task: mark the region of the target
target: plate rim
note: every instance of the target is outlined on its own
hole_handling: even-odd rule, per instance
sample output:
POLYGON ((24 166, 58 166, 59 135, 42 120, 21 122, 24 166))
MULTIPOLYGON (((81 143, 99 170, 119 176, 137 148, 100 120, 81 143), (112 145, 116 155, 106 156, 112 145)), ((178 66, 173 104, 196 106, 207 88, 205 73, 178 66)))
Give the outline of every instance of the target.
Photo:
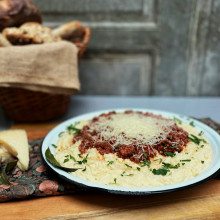
MULTIPOLYGON (((77 118, 90 117, 90 118, 94 117, 99 114, 111 111, 122 112, 128 110, 147 112, 151 112, 155 114, 162 114, 163 118, 168 116, 163 116, 163 114, 167 114, 173 117, 179 118, 184 121, 186 120, 188 121, 192 120, 196 122, 196 124, 203 126, 215 134, 211 137, 216 139, 216 134, 220 144, 220 137, 218 133, 213 129, 209 126, 191 117, 184 115, 167 111, 152 109, 146 108, 148 109, 140 108, 115 108, 113 109, 105 109, 97 111, 94 111, 75 116, 64 121, 60 123, 52 129, 50 131, 45 137, 42 142, 41 153, 44 160, 47 165, 59 176, 69 182, 81 187, 85 188, 89 188, 96 191, 105 191, 111 193, 117 194, 136 195, 143 195, 161 193, 171 192, 189 188, 200 184, 211 179, 219 174, 220 174, 220 164, 217 170, 210 175, 202 179, 189 184, 183 184, 183 186, 175 187, 171 187, 179 184, 184 183, 195 178, 201 175, 199 175, 188 180, 173 184, 163 186, 149 187, 121 187, 96 183, 91 182, 72 175, 53 166, 46 160, 45 156, 45 152, 47 148, 44 144, 45 142, 50 136, 54 132, 60 127, 64 126, 64 125, 77 120, 77 118), (152 190, 152 188, 165 188, 169 185, 168 189, 156 190, 152 190), (70 177, 63 175, 63 173, 68 174, 70 177)), ((202 172, 201 174, 209 170, 209 168, 202 172)), ((213 147, 211 145, 212 149, 213 151, 213 147)))

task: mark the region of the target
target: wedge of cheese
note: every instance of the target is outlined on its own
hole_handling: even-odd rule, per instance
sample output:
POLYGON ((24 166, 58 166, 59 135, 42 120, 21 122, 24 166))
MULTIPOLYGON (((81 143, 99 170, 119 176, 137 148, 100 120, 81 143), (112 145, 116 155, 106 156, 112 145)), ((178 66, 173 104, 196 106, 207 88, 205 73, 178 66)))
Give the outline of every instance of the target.
POLYGON ((29 165, 29 149, 27 135, 25 131, 26 130, 22 130, 18 129, 19 130, 11 130, 1 131, 0 134, 0 145, 3 145, 8 152, 12 155, 18 158, 18 167, 23 170, 27 170, 29 165))

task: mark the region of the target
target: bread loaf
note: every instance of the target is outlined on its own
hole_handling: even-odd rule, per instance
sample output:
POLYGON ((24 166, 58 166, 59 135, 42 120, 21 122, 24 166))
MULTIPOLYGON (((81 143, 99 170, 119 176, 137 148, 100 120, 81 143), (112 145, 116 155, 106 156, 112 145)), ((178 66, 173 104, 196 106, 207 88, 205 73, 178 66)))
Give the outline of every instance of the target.
POLYGON ((51 29, 47 27, 42 26, 41 24, 32 22, 29 22, 24 24, 19 28, 5 28, 2 33, 11 43, 11 44, 16 45, 36 44, 48 43, 60 41, 62 39, 53 35, 51 29))
POLYGON ((10 27, 14 26, 16 27, 21 25, 26 22, 36 22, 40 23, 42 22, 42 18, 39 10, 34 3, 33 3, 29 0, 4 0, 0 1, 0 31, 4 29, 6 27, 10 27))
POLYGON ((70 40, 76 38, 80 38, 84 35, 85 29, 80 22, 76 21, 72 21, 72 22, 67 23, 57 28, 52 31, 53 35, 57 37, 60 37, 65 40, 70 40))
POLYGON ((0 47, 5 47, 12 46, 10 42, 7 40, 5 36, 0 33, 0 47))

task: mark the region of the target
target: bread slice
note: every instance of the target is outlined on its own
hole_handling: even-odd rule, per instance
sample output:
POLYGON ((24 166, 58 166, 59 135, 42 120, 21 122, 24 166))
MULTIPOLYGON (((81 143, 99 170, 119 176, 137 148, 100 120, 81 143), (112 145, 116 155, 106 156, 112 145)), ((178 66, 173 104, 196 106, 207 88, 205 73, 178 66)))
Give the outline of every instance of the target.
POLYGON ((11 130, 1 131, 0 134, 0 145, 3 145, 8 152, 14 156, 18 158, 18 167, 23 170, 27 170, 29 166, 29 149, 27 135, 25 131, 26 130, 22 130, 19 129, 15 130, 11 130))
POLYGON ((12 45, 17 45, 36 44, 50 43, 53 42, 61 41, 61 38, 53 35, 51 29, 47 27, 45 27, 38 23, 33 22, 29 22, 24 24, 20 27, 18 28, 5 28, 2 33, 12 45))
POLYGON ((59 37, 66 40, 70 40, 76 38, 80 38, 84 35, 85 31, 85 29, 80 22, 76 21, 72 21, 72 22, 67 23, 53 30, 52 31, 53 35, 57 37, 59 37))

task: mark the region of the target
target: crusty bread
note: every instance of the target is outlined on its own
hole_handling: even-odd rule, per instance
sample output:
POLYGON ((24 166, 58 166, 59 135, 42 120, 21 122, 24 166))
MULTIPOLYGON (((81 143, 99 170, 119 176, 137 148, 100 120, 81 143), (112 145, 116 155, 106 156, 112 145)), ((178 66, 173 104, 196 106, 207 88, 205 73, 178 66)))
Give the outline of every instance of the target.
POLYGON ((61 37, 62 39, 69 40, 76 38, 80 38, 84 35, 85 29, 80 22, 76 21, 72 21, 72 22, 67 23, 57 28, 52 31, 53 35, 57 37, 61 37))
POLYGON ((42 18, 39 10, 36 5, 29 0, 3 0, 1 1, 0 2, 0 31, 6 27, 17 27, 27 22, 36 22, 40 23, 42 22, 42 18))
POLYGON ((5 47, 12 46, 10 42, 5 38, 5 36, 0 33, 0 47, 5 47))
POLYGON ((27 170, 29 166, 29 149, 27 135, 25 131, 26 130, 22 130, 16 129, 18 130, 11 130, 1 131, 0 134, 0 143, 1 147, 3 145, 6 150, 12 155, 18 158, 18 167, 23 170, 27 170))
POLYGON ((41 24, 32 22, 29 22, 24 24, 19 28, 5 28, 3 31, 3 35, 12 43, 10 44, 17 45, 36 44, 48 43, 60 41, 62 39, 59 37, 57 37, 53 35, 51 29, 47 27, 42 26, 41 24))

